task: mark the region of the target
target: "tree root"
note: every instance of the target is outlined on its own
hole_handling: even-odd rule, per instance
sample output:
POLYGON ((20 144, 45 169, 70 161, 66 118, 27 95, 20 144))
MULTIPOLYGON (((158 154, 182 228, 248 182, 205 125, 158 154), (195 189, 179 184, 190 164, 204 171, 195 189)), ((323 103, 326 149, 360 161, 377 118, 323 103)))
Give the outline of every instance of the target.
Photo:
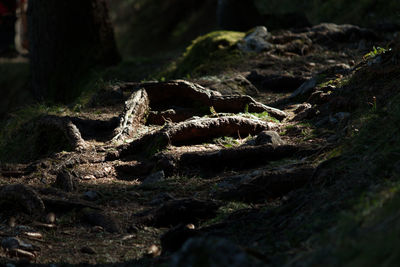
MULTIPOLYGON (((304 166, 302 167, 297 167, 289 169, 281 170, 267 171, 254 177, 247 177, 244 175, 241 182, 233 188, 217 193, 218 197, 223 199, 248 202, 254 203, 263 202, 269 198, 274 198, 282 196, 291 191, 302 187, 310 181, 315 171, 315 168, 310 166, 304 166)), ((234 178, 238 180, 238 177, 234 178)))
POLYGON ((274 146, 276 145, 265 144, 267 145, 253 146, 243 146, 235 148, 229 148, 216 151, 202 152, 191 152, 179 154, 164 153, 160 153, 155 156, 155 161, 157 161, 157 169, 163 169, 166 175, 169 176, 178 173, 183 173, 194 174, 192 173, 202 171, 206 176, 208 172, 214 173, 218 171, 231 170, 237 170, 246 169, 289 157, 310 155, 316 151, 311 148, 303 146, 288 145, 274 146))
POLYGON ((136 141, 134 141, 127 146, 125 145, 120 148, 119 156, 122 157, 132 154, 136 154, 145 150, 149 154, 153 154, 169 145, 187 145, 199 143, 211 140, 214 138, 222 136, 242 136, 255 135, 264 130, 269 130, 276 126, 272 123, 265 122, 260 120, 244 118, 239 116, 224 116, 226 117, 210 118, 205 118, 190 120, 175 124, 168 124, 160 130, 144 136, 136 141))
POLYGON ((80 151, 87 149, 89 146, 83 139, 79 130, 71 121, 68 117, 59 117, 51 115, 48 115, 41 118, 38 123, 38 126, 42 128, 41 130, 46 127, 54 127, 63 132, 65 136, 73 150, 80 151))
POLYGON ((165 110, 172 106, 189 107, 197 106, 199 110, 212 107, 218 112, 236 113, 245 111, 258 113, 267 112, 273 117, 280 120, 286 117, 286 113, 278 109, 270 107, 256 101, 249 96, 243 95, 222 95, 218 92, 207 89, 197 84, 182 80, 176 80, 167 82, 135 83, 128 83, 120 86, 122 90, 137 88, 144 88, 146 91, 150 100, 150 105, 153 110, 165 110))
POLYGON ((124 111, 120 116, 120 122, 118 127, 114 131, 112 141, 119 141, 131 136, 140 125, 144 123, 145 117, 148 113, 150 108, 149 107, 149 99, 146 90, 140 89, 133 93, 129 99, 125 102, 125 106, 124 111))
POLYGON ((17 184, 13 185, 4 186, 0 191, 0 205, 7 208, 4 209, 18 210, 18 208, 22 208, 22 211, 26 212, 29 214, 37 216, 42 214, 44 212, 45 208, 44 204, 42 200, 35 190, 29 187, 21 184, 17 184))

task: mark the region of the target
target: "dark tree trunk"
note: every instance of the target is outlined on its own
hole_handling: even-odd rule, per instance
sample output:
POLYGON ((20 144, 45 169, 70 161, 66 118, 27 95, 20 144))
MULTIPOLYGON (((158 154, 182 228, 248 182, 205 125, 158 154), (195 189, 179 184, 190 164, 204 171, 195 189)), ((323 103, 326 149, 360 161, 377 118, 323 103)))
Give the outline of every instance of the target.
POLYGON ((77 85, 93 66, 108 66, 116 63, 121 59, 116 47, 113 29, 108 14, 108 8, 105 0, 70 0, 66 1, 52 0, 34 0, 29 2, 28 14, 32 84, 34 95, 39 98, 65 102, 80 94, 77 85))

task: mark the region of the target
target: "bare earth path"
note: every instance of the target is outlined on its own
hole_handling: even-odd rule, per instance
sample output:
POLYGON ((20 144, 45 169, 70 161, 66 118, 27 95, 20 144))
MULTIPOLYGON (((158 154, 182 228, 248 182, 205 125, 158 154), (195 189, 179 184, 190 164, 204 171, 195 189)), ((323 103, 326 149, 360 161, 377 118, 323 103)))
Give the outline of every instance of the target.
POLYGON ((276 50, 249 55, 248 60, 236 70, 216 79, 177 80, 165 82, 127 83, 118 84, 97 95, 92 104, 81 112, 44 116, 36 122, 42 137, 38 139, 44 150, 49 139, 65 143, 65 150, 27 164, 3 164, 0 174, 0 237, 1 243, 0 264, 24 259, 34 263, 104 264, 109 263, 146 265, 179 261, 173 254, 189 239, 195 237, 225 238, 240 246, 240 251, 245 252, 264 264, 268 262, 268 253, 264 253, 268 237, 263 235, 263 227, 274 225, 277 233, 284 227, 285 216, 302 208, 274 211, 286 203, 290 195, 300 191, 316 177, 319 156, 336 146, 342 123, 349 115, 348 104, 335 95, 335 84, 316 85, 331 80, 342 81, 351 75, 364 52, 361 46, 379 41, 373 32, 357 28, 321 28, 279 33, 273 36, 276 50), (317 131, 315 125, 321 126, 317 131))

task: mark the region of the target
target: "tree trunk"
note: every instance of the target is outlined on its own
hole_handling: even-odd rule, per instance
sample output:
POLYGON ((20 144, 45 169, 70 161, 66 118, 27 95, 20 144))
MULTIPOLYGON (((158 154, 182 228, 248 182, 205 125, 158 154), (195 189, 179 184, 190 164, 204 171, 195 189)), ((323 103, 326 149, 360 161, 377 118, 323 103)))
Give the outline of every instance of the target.
POLYGON ((121 59, 116 47, 113 29, 108 14, 108 8, 105 0, 70 0, 66 1, 50 0, 34 0, 29 2, 28 14, 32 84, 33 91, 36 97, 60 102, 66 102, 77 96, 79 92, 77 85, 93 66, 108 66, 116 63, 121 59))

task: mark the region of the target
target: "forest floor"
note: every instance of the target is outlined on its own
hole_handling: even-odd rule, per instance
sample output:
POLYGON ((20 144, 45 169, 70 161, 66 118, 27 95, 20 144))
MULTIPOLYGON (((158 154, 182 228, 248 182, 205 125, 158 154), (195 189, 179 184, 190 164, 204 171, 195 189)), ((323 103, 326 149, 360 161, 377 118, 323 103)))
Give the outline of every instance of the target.
MULTIPOLYGON (((336 261, 329 258, 335 249, 324 251, 321 244, 325 231, 336 225, 343 210, 350 209, 350 202, 361 195, 360 188, 384 184, 363 175, 371 171, 366 165, 375 162, 366 151, 356 152, 355 139, 372 117, 377 118, 384 124, 388 118, 377 111, 390 112, 390 100, 395 101, 398 89, 394 84, 400 79, 395 51, 376 49, 369 54, 372 47, 384 46, 394 33, 379 33, 354 27, 347 28, 329 25, 305 30, 276 32, 271 38, 274 48, 268 51, 244 53, 239 61, 218 73, 165 82, 122 82, 114 84, 96 93, 87 105, 78 109, 64 109, 35 119, 31 124, 33 143, 23 149, 47 156, 25 163, 2 163, 0 173, 0 237, 1 241, 0 264, 11 263, 19 267, 27 262, 55 266, 90 264, 186 266, 199 262, 205 266, 213 262, 218 266, 309 265, 324 263, 334 265, 336 261), (48 155, 56 147, 58 151, 48 155)), ((394 175, 388 168, 386 183, 394 175)))

